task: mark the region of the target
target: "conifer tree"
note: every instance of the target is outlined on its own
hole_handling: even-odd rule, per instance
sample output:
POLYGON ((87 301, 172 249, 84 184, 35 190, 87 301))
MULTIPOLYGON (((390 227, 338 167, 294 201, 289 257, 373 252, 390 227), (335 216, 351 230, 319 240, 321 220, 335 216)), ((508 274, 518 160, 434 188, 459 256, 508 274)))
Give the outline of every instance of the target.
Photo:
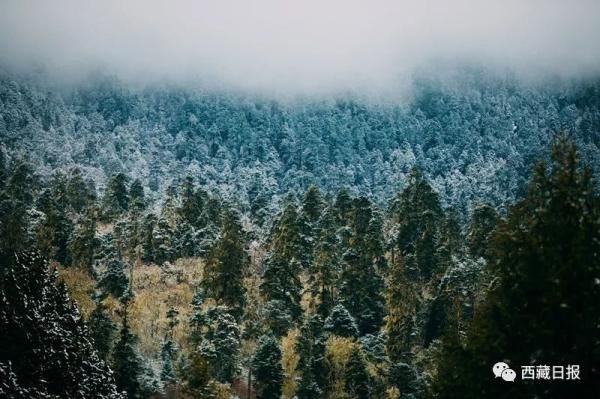
POLYGON ((31 241, 29 237, 27 229, 30 219, 27 211, 33 204, 33 196, 34 192, 33 187, 34 178, 32 169, 29 163, 23 161, 19 161, 11 168, 12 172, 8 178, 5 187, 0 193, 0 225, 0 255, 8 261, 14 261, 14 253, 20 252, 27 249, 31 241))
POLYGON ((491 234, 496 224, 496 220, 498 216, 496 210, 488 204, 481 204, 474 208, 471 218, 471 222, 468 226, 466 236, 466 242, 470 255, 474 257, 482 257, 487 258, 489 255, 489 242, 491 238, 491 234))
POLYGON ((72 236, 69 243, 69 249, 71 256, 72 265, 87 271, 91 272, 92 270, 95 253, 98 245, 96 237, 96 210, 93 206, 86 209, 84 213, 77 222, 72 236))
POLYGON ((122 325, 119 334, 119 339, 114 346, 112 357, 116 383, 118 388, 126 392, 128 398, 139 398, 142 388, 139 380, 143 370, 137 349, 137 337, 131 332, 128 320, 128 312, 127 308, 128 304, 126 302, 122 317, 122 325))
POLYGON ((102 215, 105 220, 110 221, 127 211, 129 206, 129 196, 126 183, 128 179, 126 175, 122 173, 118 173, 109 178, 102 202, 102 215))
POLYGON ((10 386, 3 377, 0 383, 0 392, 7 397, 64 397, 119 398, 111 372, 95 351, 87 329, 76 307, 69 298, 64 285, 57 283, 57 273, 49 271, 47 262, 37 253, 21 253, 16 256, 14 264, 3 263, 0 268, 0 367, 0 375, 5 372, 10 377, 10 386))
POLYGON ((69 207, 77 213, 81 213, 88 207, 92 206, 96 199, 96 192, 94 184, 92 180, 86 181, 84 178, 80 168, 76 167, 70 171, 70 175, 67 182, 66 191, 69 207))
POLYGON ((279 301, 284 305, 284 309, 288 312, 293 321, 297 321, 303 312, 300 303, 301 298, 302 286, 298 273, 302 266, 301 259, 302 255, 299 243, 299 236, 296 207, 290 202, 284 210, 281 217, 277 222, 271 235, 271 251, 265 260, 263 276, 263 281, 260 287, 262 296, 268 301, 279 301))
POLYGON ((178 349, 173 337, 174 329, 178 323, 177 317, 179 313, 172 305, 167 312, 167 332, 161 348, 161 357, 163 364, 160 376, 162 381, 167 384, 173 384, 176 380, 174 366, 174 362, 177 355, 178 349))
POLYGON ((241 316, 245 302, 245 291, 243 279, 249 260, 244 245, 244 234, 238 221, 239 215, 228 209, 224 214, 222 230, 217 241, 209 254, 205 270, 204 282, 207 294, 215 299, 217 303, 229 307, 237 317, 241 316))
POLYGON ((351 227, 352 231, 348 249, 343 256, 343 263, 341 277, 340 296, 341 302, 356 320, 361 334, 371 333, 379 329, 384 315, 384 301, 382 295, 383 281, 377 270, 377 264, 382 261, 379 249, 383 247, 381 243, 372 242, 379 239, 379 235, 371 233, 374 214, 371 203, 364 197, 355 200, 352 215, 352 222, 351 227), (379 250, 374 252, 375 247, 379 250))
POLYGON ((93 339, 95 348, 98 352, 98 354, 104 361, 108 360, 112 350, 113 340, 116 327, 109 314, 106 305, 104 304, 102 296, 98 295, 96 298, 96 305, 89 318, 88 325, 89 323, 90 334, 93 339))
POLYGON ((253 361, 253 366, 255 378, 255 384, 258 399, 279 399, 281 396, 283 380, 283 371, 281 363, 282 353, 278 341, 273 335, 265 335, 259 338, 258 345, 253 361))
POLYGON ((554 143, 550 167, 540 164, 535 170, 526 197, 509 210, 507 221, 500 222, 493 237, 491 246, 498 280, 477 313, 464 344, 456 334, 450 335, 443 352, 433 390, 437 397, 446 398, 459 396, 467 399, 485 396, 498 398, 531 397, 593 397, 600 372, 596 366, 600 360, 598 325, 600 310, 597 299, 599 292, 598 277, 600 273, 600 204, 589 169, 580 167, 575 146, 563 136, 554 143), (529 384, 523 383, 503 384, 494 379, 490 368, 496 361, 504 361, 514 368, 524 365, 580 365, 581 381, 529 384))
POLYGON ((337 234, 337 228, 334 214, 332 210, 328 208, 324 212, 320 222, 319 234, 316 246, 312 265, 309 276, 309 282, 313 299, 316 303, 316 309, 318 313, 322 318, 326 318, 330 313, 337 299, 337 287, 340 264, 339 259, 340 255, 339 240, 337 234))
POLYGON ((360 334, 355 320, 345 307, 341 304, 337 304, 332 310, 329 316, 325 320, 323 328, 325 331, 333 335, 344 337, 356 337, 360 334))
POLYGON ((436 271, 435 258, 434 254, 439 222, 442 216, 442 211, 438 196, 433 190, 419 169, 415 167, 411 172, 407 187, 393 199, 390 205, 390 213, 392 217, 392 222, 396 224, 396 233, 392 250, 394 252, 393 256, 405 257, 405 266, 409 272, 408 276, 414 279, 420 279, 428 280, 436 271))
POLYGON ((129 191, 128 208, 133 208, 137 210, 142 210, 146 207, 146 203, 144 191, 144 187, 139 179, 136 179, 130 184, 129 191))
POLYGON ((352 349, 347 363, 344 378, 346 391, 349 397, 353 399, 369 399, 371 379, 368 373, 365 358, 359 345, 354 345, 352 349))
POLYGON ((324 365, 325 347, 324 337, 322 333, 322 329, 323 321, 319 315, 308 316, 300 329, 300 333, 297 340, 295 349, 299 356, 298 363, 296 369, 300 376, 298 384, 297 395, 299 399, 317 399, 321 397, 323 392, 325 369, 324 365))

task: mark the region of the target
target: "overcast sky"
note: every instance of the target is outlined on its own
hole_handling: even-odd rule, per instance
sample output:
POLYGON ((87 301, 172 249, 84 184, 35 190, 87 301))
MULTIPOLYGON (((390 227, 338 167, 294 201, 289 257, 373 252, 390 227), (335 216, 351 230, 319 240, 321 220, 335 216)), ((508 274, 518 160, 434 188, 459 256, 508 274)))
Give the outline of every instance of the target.
POLYGON ((415 66, 434 58, 460 62, 470 60, 496 67, 511 68, 531 74, 554 73, 570 76, 600 73, 600 0, 472 0, 407 1, 367 0, 164 0, 52 0, 0 0, 0 63, 21 69, 33 65, 43 65, 51 72, 66 76, 77 76, 100 69, 130 80, 214 81, 241 88, 298 91, 320 91, 387 87, 407 78, 415 66))

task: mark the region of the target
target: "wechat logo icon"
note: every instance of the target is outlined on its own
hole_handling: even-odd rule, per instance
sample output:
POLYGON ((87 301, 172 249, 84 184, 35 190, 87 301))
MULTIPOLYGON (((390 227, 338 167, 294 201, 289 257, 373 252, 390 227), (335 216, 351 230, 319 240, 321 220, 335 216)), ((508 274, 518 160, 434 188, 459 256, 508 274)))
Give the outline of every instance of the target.
POLYGON ((495 378, 501 378, 507 382, 514 382, 516 378, 516 372, 510 368, 508 364, 503 362, 497 362, 492 368, 493 373, 495 376, 495 378))

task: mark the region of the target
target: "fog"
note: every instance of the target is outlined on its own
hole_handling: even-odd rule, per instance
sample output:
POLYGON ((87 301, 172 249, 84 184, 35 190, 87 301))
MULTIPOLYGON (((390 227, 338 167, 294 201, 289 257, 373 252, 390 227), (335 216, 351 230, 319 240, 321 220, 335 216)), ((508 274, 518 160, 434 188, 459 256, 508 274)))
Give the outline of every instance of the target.
POLYGON ((356 89, 385 90, 408 81, 415 67, 430 62, 472 62, 494 68, 515 70, 524 76, 556 75, 571 77, 596 75, 600 70, 600 2, 592 0, 565 1, 543 0, 466 1, 308 0, 196 0, 106 0, 102 1, 70 0, 39 1, 25 0, 1 0, 0 5, 0 65, 22 71, 40 67, 57 78, 76 79, 95 71, 102 71, 133 82, 172 81, 182 83, 218 84, 241 89, 293 92, 325 92, 356 89))

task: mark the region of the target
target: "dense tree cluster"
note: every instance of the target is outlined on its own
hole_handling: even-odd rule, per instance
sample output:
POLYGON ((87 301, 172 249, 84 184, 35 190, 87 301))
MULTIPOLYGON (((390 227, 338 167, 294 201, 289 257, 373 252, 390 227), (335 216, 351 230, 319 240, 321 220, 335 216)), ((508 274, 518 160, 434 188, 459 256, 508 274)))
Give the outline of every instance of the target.
POLYGON ((361 100, 293 104, 171 89, 126 90, 107 80, 63 95, 45 93, 37 83, 0 80, 0 278, 0 394, 24 397, 150 397, 332 399, 486 397, 560 397, 575 392, 586 398, 588 385, 500 385, 492 379, 491 364, 502 359, 514 365, 537 363, 581 363, 586 381, 598 380, 598 324, 600 204, 592 170, 581 168, 574 142, 591 168, 598 170, 597 89, 567 85, 560 94, 482 75, 460 77, 469 90, 431 79, 417 80, 414 99, 402 106, 367 104, 361 100), (159 312, 166 322, 140 328, 136 273, 157 269, 174 294, 159 312), (84 320, 55 276, 55 268, 86 276, 90 310, 84 320), (526 171, 555 131, 567 127, 573 135, 556 140, 548 163, 537 166, 525 190, 526 171), (195 278, 175 272, 174 264, 194 260, 195 278), (146 334, 161 344, 152 352, 141 348, 146 334))

